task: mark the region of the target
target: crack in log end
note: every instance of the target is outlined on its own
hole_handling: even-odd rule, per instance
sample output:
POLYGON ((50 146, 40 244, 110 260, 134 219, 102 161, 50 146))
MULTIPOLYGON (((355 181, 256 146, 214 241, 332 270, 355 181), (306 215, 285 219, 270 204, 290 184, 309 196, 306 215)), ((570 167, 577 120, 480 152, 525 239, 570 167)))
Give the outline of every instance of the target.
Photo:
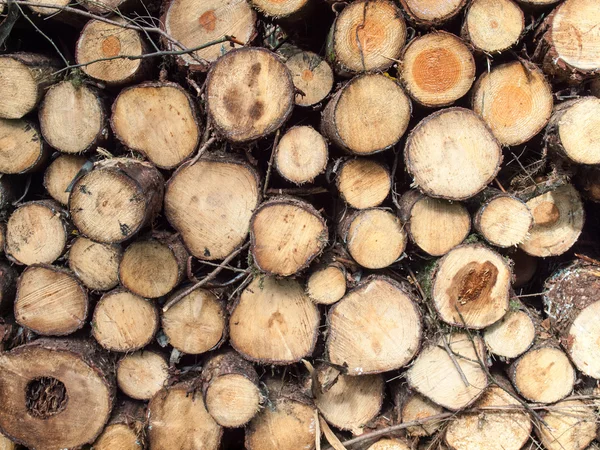
POLYGON ((498 268, 488 260, 483 263, 472 262, 463 267, 454 277, 448 292, 449 300, 452 310, 456 308, 463 310, 468 309, 477 310, 483 307, 488 301, 492 290, 496 283, 498 275, 498 268))
POLYGON ((59 413, 65 409, 68 401, 68 397, 65 385, 58 379, 51 377, 40 377, 29 382, 26 388, 26 406, 29 413, 35 418, 46 419, 59 413))

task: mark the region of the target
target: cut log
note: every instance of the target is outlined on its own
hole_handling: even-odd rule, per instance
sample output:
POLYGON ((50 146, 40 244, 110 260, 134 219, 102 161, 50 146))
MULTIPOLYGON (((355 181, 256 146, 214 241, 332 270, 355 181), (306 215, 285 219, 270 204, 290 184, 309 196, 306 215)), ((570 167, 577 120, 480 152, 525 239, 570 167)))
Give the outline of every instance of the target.
POLYGON ((285 64, 291 74, 294 85, 297 91, 295 98, 296 105, 306 107, 315 105, 321 102, 331 91, 333 86, 334 78, 333 72, 329 64, 318 55, 309 51, 299 50, 288 58, 285 64))
POLYGON ((273 53, 261 48, 248 47, 225 53, 212 67, 206 79, 207 112, 215 129, 226 139, 233 142, 245 142, 257 139, 272 133, 282 126, 290 115, 293 108, 295 91, 290 72, 282 61, 273 53))
POLYGON ((512 274, 510 267, 503 257, 487 247, 478 244, 458 246, 438 261, 433 273, 432 294, 433 304, 438 313, 441 320, 453 326, 464 327, 474 329, 482 329, 500 320, 509 310, 510 287, 512 274))
MULTIPOLYGON (((17 271, 10 265, 4 261, 0 261, 0 312, 3 312, 8 309, 13 303, 16 291, 16 283, 18 275, 17 271)), ((2 333, 0 333, 0 342, 2 342, 2 333)))
POLYGON ((476 51, 484 53, 502 53, 517 44, 525 29, 525 21, 523 12, 519 6, 511 0, 476 0, 470 4, 467 10, 461 33, 462 37, 472 44, 476 51))
POLYGON ((584 208, 578 192, 571 184, 565 184, 527 201, 527 205, 533 214, 534 225, 530 231, 529 238, 518 247, 530 255, 544 257, 561 255, 571 248, 578 238, 583 228, 584 220, 584 208))
POLYGON ((513 287, 515 289, 526 286, 528 284, 534 279, 538 266, 538 259, 517 248, 513 252, 508 253, 508 257, 512 260, 513 272, 514 276, 513 287))
POLYGON ((411 21, 417 25, 426 28, 437 27, 447 22, 458 14, 467 3, 467 0, 400 0, 405 12, 407 13, 411 21))
POLYGON ((526 351, 533 345, 536 335, 536 326, 530 313, 524 308, 520 309, 511 309, 502 319, 485 329, 483 335, 485 343, 489 351, 494 354, 503 358, 512 359, 518 357, 526 351))
POLYGON ((179 383, 168 388, 164 388, 151 399, 148 406, 148 433, 151 450, 188 449, 218 450, 222 434, 222 429, 214 420, 206 410, 201 393, 195 393, 191 382, 187 383, 179 383))
POLYGON ((233 310, 229 321, 230 343, 245 358, 253 361, 278 365, 294 363, 303 358, 311 355, 316 343, 320 318, 318 309, 305 293, 300 283, 292 279, 281 279, 265 276, 256 278, 243 291, 233 310))
POLYGON ((157 298, 168 294, 182 281, 185 275, 189 255, 178 236, 165 232, 155 233, 151 239, 137 241, 128 246, 125 250, 119 265, 119 280, 124 287, 135 294, 147 298, 157 298))
POLYGON ((392 439, 386 438, 378 441, 370 446, 369 446, 367 450, 410 450, 411 448, 407 443, 402 440, 398 439, 392 439))
POLYGON ((155 165, 160 168, 169 169, 175 168, 186 159, 190 157, 198 145, 201 131, 199 124, 195 105, 191 97, 182 87, 175 83, 165 82, 149 82, 130 87, 121 91, 112 106, 111 127, 116 137, 128 148, 139 152, 155 165))
POLYGON ((0 59, 0 118, 7 119, 20 119, 35 108, 49 86, 53 84, 57 78, 54 72, 58 70, 59 66, 58 62, 52 58, 38 54, 28 53, 1 54, 0 59))
POLYGON ((462 40, 453 34, 443 31, 437 31, 419 37, 411 41, 404 51, 403 59, 400 76, 407 91, 413 100, 426 107, 438 107, 450 105, 460 98, 467 94, 475 79, 475 61, 471 52, 462 40))
POLYGON ((39 117, 41 133, 48 144, 58 151, 65 153, 81 153, 91 148, 106 138, 108 132, 105 128, 105 115, 102 101, 97 93, 85 85, 76 85, 71 81, 63 81, 52 86, 47 92, 39 109, 39 117))
MULTIPOLYGON (((208 0, 200 2, 192 0, 174 0, 166 4, 167 8, 161 23, 168 34, 189 49, 201 47, 209 43, 227 36, 235 36, 236 40, 244 45, 248 45, 256 33, 256 14, 247 1, 243 0, 208 0)), ((191 54, 179 55, 178 63, 193 70, 205 70, 224 53, 239 47, 238 43, 225 42, 218 45, 210 45, 195 51, 191 54)), ((172 42, 165 42, 166 49, 174 51, 181 49, 172 42)))
POLYGON ((108 350, 118 352, 131 352, 139 349, 151 342, 158 328, 159 321, 157 308, 150 302, 122 289, 118 288, 103 295, 96 305, 92 320, 92 335, 101 346, 108 350))
POLYGON ((450 421, 445 434, 445 440, 449 447, 454 450, 520 450, 525 444, 529 438, 532 430, 532 421, 525 410, 505 410, 510 407, 517 408, 522 405, 519 400, 499 386, 491 385, 473 407, 491 410, 480 413, 465 413, 450 421))
POLYGON ((206 361, 202 370, 201 377, 203 383, 202 390, 207 411, 220 426, 234 428, 241 427, 247 424, 260 411, 263 398, 259 388, 259 378, 253 366, 234 351, 225 351, 214 355, 206 361))
POLYGON ((597 416, 593 406, 578 400, 568 400, 553 405, 553 408, 541 415, 548 426, 536 427, 536 433, 544 447, 548 450, 581 450, 586 449, 596 436, 597 428, 597 416))
POLYGON ((39 132, 36 126, 30 122, 23 120, 10 120, 0 119, 0 173, 5 174, 21 174, 35 171, 40 168, 45 161, 48 155, 48 149, 39 132))
POLYGON ((62 268, 46 265, 32 265, 25 269, 18 280, 14 311, 16 321, 21 325, 30 329, 38 334, 46 336, 61 336, 70 334, 84 326, 88 315, 89 302, 87 292, 70 271, 62 268))
POLYGON ((471 229, 471 218, 465 206, 461 203, 427 197, 417 190, 413 189, 403 194, 398 203, 400 207, 398 211, 400 217, 410 238, 420 249, 433 256, 442 256, 465 240, 471 229))
POLYGON ((39 339, 31 343, 21 346, 9 352, 0 354, 0 395, 3 400, 0 404, 0 428, 4 434, 15 441, 28 447, 42 450, 78 448, 87 443, 93 443, 110 417, 115 393, 114 379, 107 355, 101 353, 92 341, 39 339))
POLYGON ((407 240, 406 232, 399 218, 384 208, 370 208, 349 213, 340 224, 340 234, 352 258, 360 265, 369 269, 379 269, 387 267, 394 263, 402 254, 406 248, 407 240))
MULTIPOLYGON (((435 404, 422 395, 408 390, 402 397, 401 405, 397 405, 402 423, 406 423, 424 419, 443 413, 445 410, 441 407, 435 404)), ((431 420, 422 425, 407 427, 406 431, 409 436, 414 437, 424 437, 434 435, 438 429, 442 426, 443 422, 431 420)))
POLYGON ((70 194, 68 190, 73 181, 87 161, 84 156, 70 155, 60 155, 49 165, 45 172, 43 181, 45 189, 52 198, 67 207, 70 194))
POLYGON ((336 72, 342 75, 349 75, 355 73, 375 71, 383 71, 392 66, 395 60, 399 59, 406 40, 406 25, 400 10, 394 3, 388 0, 359 0, 346 6, 334 21, 327 42, 327 55, 336 72))
POLYGON ((293 20, 303 16, 311 6, 312 0, 249 0, 253 7, 266 16, 276 19, 280 19, 293 20))
POLYGON ((216 348, 226 338, 226 315, 223 306, 217 297, 208 290, 196 289, 182 299, 162 314, 162 329, 174 348, 185 354, 200 354, 216 348))
POLYGON ((223 259, 237 248, 243 244, 247 236, 252 213, 258 205, 260 197, 260 179, 255 169, 246 162, 228 157, 212 156, 208 158, 203 158, 193 165, 184 165, 173 174, 166 187, 165 198, 165 216, 170 223, 180 234, 186 247, 194 257, 204 260, 216 260, 223 259))
POLYGON ((405 165, 419 189, 429 196, 451 200, 465 200, 482 191, 496 176, 502 159, 501 147, 485 123, 472 111, 462 108, 448 108, 431 114, 417 124, 408 137, 405 146, 405 165))
POLYGON ((328 318, 329 329, 326 344, 329 360, 334 364, 345 367, 350 375, 358 375, 385 372, 403 367, 413 358, 419 349, 422 333, 421 316, 414 297, 406 287, 386 277, 376 276, 368 278, 347 294, 335 305, 330 310, 328 318))
POLYGON ((454 333, 439 336, 436 340, 427 345, 419 354, 414 362, 406 373, 409 386, 435 403, 452 411, 460 410, 473 403, 484 391, 487 386, 487 375, 481 364, 485 364, 486 360, 485 347, 482 339, 476 335, 471 338, 466 333, 454 333), (448 346, 451 351, 446 352, 444 343, 448 346), (450 352, 456 357, 451 359, 450 352), (456 366, 461 367, 459 371, 456 366))
POLYGON ((330 305, 340 300, 346 292, 346 268, 340 263, 333 262, 322 266, 313 271, 308 278, 306 286, 306 291, 311 300, 317 304, 330 305))
POLYGON ((290 197, 278 197, 261 204, 259 208, 255 210, 250 223, 251 243, 251 251, 255 263, 260 270, 268 274, 287 276, 292 275, 304 269, 323 251, 328 241, 328 230, 324 220, 317 210, 310 204, 304 201, 290 197))
POLYGON ((29 5, 29 7, 33 12, 43 16, 47 16, 54 15, 60 12, 62 7, 68 6, 69 2, 66 0, 42 0, 37 3, 41 3, 50 6, 46 7, 29 5))
MULTIPOLYGON (((128 0, 82 0, 81 4, 89 11, 96 14, 106 14, 118 11, 123 12, 126 10, 130 3, 128 0)), ((110 18, 114 19, 115 17, 110 18)))
POLYGON ((378 206, 386 199, 390 192, 392 183, 390 172, 387 167, 377 161, 363 158, 359 159, 349 159, 342 163, 337 173, 336 184, 341 198, 351 207, 357 209, 364 209, 378 206))
POLYGON ((117 58, 121 55, 140 56, 146 53, 146 46, 138 30, 126 29, 117 25, 109 24, 99 20, 90 20, 82 30, 76 45, 75 56, 77 64, 86 64, 80 68, 88 76, 112 86, 119 86, 138 81, 146 75, 148 63, 148 59, 137 59, 117 58))
POLYGON ((575 261, 569 265, 558 270, 546 281, 543 297, 546 313, 550 320, 552 329, 558 333, 564 348, 577 368, 586 375, 600 379, 600 350, 597 344, 600 339, 600 326, 597 319, 600 309, 600 271, 597 266, 579 261, 575 261))
POLYGON ((328 150, 327 143, 322 135, 309 126, 296 126, 289 129, 281 138, 275 151, 276 152, 274 160, 276 169, 282 177, 289 181, 298 185, 313 182, 316 177, 325 171, 327 165, 328 155, 328 150))
POLYGON ((122 401, 116 406, 106 427, 93 445, 93 450, 143 450, 145 447, 145 404, 129 401, 122 401))
POLYGON ((169 375, 169 369, 167 360, 165 356, 157 352, 148 350, 142 350, 125 356, 118 362, 116 370, 117 381, 119 389, 128 396, 134 399, 141 400, 149 400, 161 389, 166 385, 169 375))
POLYGON ((512 195, 499 192, 492 194, 488 198, 482 202, 473 219, 474 228, 483 236, 486 241, 495 246, 505 248, 515 246, 525 241, 533 224, 533 214, 524 202, 512 195))
MULTIPOLYGON (((376 153, 388 149, 397 143, 404 134, 407 128, 412 109, 410 100, 398 83, 391 78, 381 74, 366 74, 355 77, 335 93, 323 112, 321 123, 321 130, 336 146, 351 154, 364 155, 376 153), (387 105, 383 109, 380 105, 387 105)), ((368 3, 362 1, 351 5, 368 3)))
POLYGON ((122 250, 120 246, 116 244, 104 244, 98 243, 84 237, 77 237, 73 243, 69 251, 68 261, 69 267, 86 287, 92 290, 105 291, 115 288, 119 281, 118 276, 119 263, 122 256, 122 250))
POLYGON ((595 165, 600 164, 600 98, 590 96, 564 102, 556 106, 549 123, 546 132, 545 139, 550 149, 560 156, 572 163, 579 164, 595 165))
POLYGON ((69 201, 69 207, 73 223, 84 236, 102 243, 119 243, 132 237, 143 227, 150 224, 162 207, 164 184, 163 177, 153 165, 130 158, 115 158, 98 162, 93 170, 79 178, 73 186, 69 201))

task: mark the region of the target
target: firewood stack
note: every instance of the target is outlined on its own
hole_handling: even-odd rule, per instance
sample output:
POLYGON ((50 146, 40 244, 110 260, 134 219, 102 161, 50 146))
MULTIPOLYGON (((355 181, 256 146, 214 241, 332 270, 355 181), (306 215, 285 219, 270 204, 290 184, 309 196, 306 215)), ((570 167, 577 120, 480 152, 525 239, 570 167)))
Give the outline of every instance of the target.
POLYGON ((600 192, 600 4, 598 0, 221 0, 86 0, 69 5, 65 0, 0 0, 0 448, 136 450, 308 450, 325 449, 580 450, 600 448, 600 192))

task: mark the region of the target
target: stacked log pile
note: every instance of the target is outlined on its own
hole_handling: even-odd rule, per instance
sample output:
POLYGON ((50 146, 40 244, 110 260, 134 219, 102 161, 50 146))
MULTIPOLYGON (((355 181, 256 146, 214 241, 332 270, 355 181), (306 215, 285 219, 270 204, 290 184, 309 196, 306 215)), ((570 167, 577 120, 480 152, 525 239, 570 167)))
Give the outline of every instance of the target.
POLYGON ((69 5, 65 0, 0 0, 0 449, 205 450, 397 450, 420 449, 484 450, 580 450, 600 448, 600 5, 598 0, 375 0, 86 0, 69 5))

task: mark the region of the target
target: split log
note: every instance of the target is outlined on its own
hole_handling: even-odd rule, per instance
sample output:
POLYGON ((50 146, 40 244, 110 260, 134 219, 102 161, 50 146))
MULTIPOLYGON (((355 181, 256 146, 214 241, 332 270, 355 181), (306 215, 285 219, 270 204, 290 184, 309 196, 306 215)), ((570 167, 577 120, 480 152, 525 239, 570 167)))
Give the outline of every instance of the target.
POLYGON ((119 281, 118 275, 119 263, 122 257, 122 248, 117 244, 101 244, 81 236, 76 238, 70 248, 68 259, 69 268, 75 273, 79 279, 88 289, 100 291, 107 291, 116 287, 119 281))
POLYGON ((143 401, 151 399, 155 394, 167 384, 169 373, 169 367, 166 357, 160 353, 149 350, 141 350, 134 353, 128 354, 118 361, 116 369, 116 377, 119 389, 128 396, 134 399, 143 401))
POLYGON ((47 168, 44 175, 43 183, 46 190, 51 197, 66 207, 71 193, 67 191, 82 168, 87 161, 84 156, 72 155, 59 155, 47 168))
POLYGON ((334 81, 333 71, 327 62, 318 55, 312 52, 298 49, 293 55, 288 58, 285 64, 292 76, 293 83, 297 91, 295 98, 296 105, 306 107, 316 105, 325 99, 332 89, 334 81))
MULTIPOLYGON (((16 283, 18 276, 17 271, 9 264, 3 261, 0 261, 0 312, 7 310, 13 303, 16 291, 16 283)), ((0 333, 0 342, 2 342, 2 333, 0 333)))
POLYGON ((91 323, 92 327, 92 335, 101 346, 108 350, 118 352, 131 352, 139 349, 150 343, 158 329, 159 321, 157 308, 150 301, 118 288, 103 295, 96 305, 91 323))
POLYGON ((306 285, 306 291, 311 300, 317 304, 330 305, 340 300, 345 295, 347 286, 346 279, 346 269, 342 264, 335 262, 317 267, 308 277, 306 285))
POLYGON ((388 0, 361 0, 348 4, 336 18, 333 24, 326 44, 328 59, 337 73, 346 76, 362 72, 383 71, 391 67, 394 62, 399 59, 406 40, 406 25, 400 10, 394 3, 388 0))
POLYGON ((447 22, 459 14, 463 7, 467 4, 467 0, 428 0, 424 1, 418 0, 399 0, 404 10, 408 14, 410 21, 423 28, 431 28, 440 26, 447 22))
MULTIPOLYGON (((404 134, 407 128, 412 109, 410 100, 398 83, 391 78, 381 74, 366 74, 355 77, 335 93, 323 112, 321 122, 321 130, 336 146, 349 153, 359 155, 366 155, 380 152, 389 148, 396 144, 404 134), (386 108, 381 108, 382 104, 386 104, 386 108)), ((367 3, 362 1, 351 5, 367 3)))
MULTIPOLYGON (((396 405, 399 411, 399 415, 402 423, 411 422, 428 418, 435 415, 442 414, 445 410, 420 394, 409 390, 402 393, 400 404, 396 405)), ((439 430, 443 423, 439 421, 431 420, 422 425, 407 427, 406 430, 407 434, 412 437, 421 437, 432 436, 439 430)))
POLYGON ((330 309, 328 320, 329 327, 326 346, 329 360, 334 364, 345 367, 350 375, 359 375, 385 372, 403 367, 413 358, 419 349, 422 335, 421 315, 417 306, 415 298, 406 287, 386 277, 375 276, 368 278, 347 294, 330 309))
POLYGON ((567 400, 555 404, 551 409, 546 412, 542 413, 542 418, 547 424, 547 426, 536 427, 536 433, 544 447, 548 450, 582 450, 586 449, 596 436, 597 426, 597 415, 594 410, 594 407, 578 400, 567 400))
POLYGON ((218 347, 226 337, 226 314, 223 306, 217 297, 208 290, 196 289, 182 299, 166 311, 162 311, 162 330, 169 340, 169 344, 181 352, 187 354, 200 354, 218 347))
MULTIPOLYGON (((244 45, 248 45, 256 33, 256 14, 247 1, 243 0, 213 0, 198 2, 191 0, 173 0, 166 4, 166 11, 160 23, 169 35, 189 49, 197 48, 226 36, 235 36, 236 40, 244 45)), ((180 65, 195 71, 204 71, 223 54, 241 45, 230 42, 225 42, 218 45, 211 45, 188 54, 178 56, 177 60, 180 65)), ((168 50, 177 51, 181 49, 172 42, 165 42, 165 46, 168 50)))
POLYGON ((341 163, 338 171, 336 181, 337 188, 340 196, 350 207, 357 209, 364 209, 379 206, 388 196, 390 192, 392 184, 391 175, 388 168, 379 162, 369 159, 363 158, 349 159, 341 163))
POLYGON ((370 208, 348 213, 343 219, 339 226, 342 239, 353 259, 361 266, 370 269, 381 269, 389 266, 399 259, 406 247, 407 241, 406 231, 399 218, 392 213, 382 208, 370 208))
POLYGON ((378 441, 370 446, 369 446, 367 450, 410 450, 411 448, 405 441, 398 439, 394 439, 386 438, 378 441))
POLYGON ((83 235, 101 243, 120 243, 132 237, 143 227, 150 224, 162 208, 164 181, 159 171, 151 164, 128 158, 115 158, 101 161, 95 164, 94 169, 77 180, 73 186, 69 201, 69 207, 73 223, 83 235))
POLYGON ((465 200, 479 193, 495 178, 502 160, 501 147, 481 118, 471 111, 463 108, 447 108, 429 115, 415 126, 407 139, 405 147, 405 165, 419 189, 429 196, 451 200, 465 200))
POLYGON ((398 202, 399 206, 398 214, 411 240, 423 251, 433 256, 442 256, 465 240, 471 229, 471 218, 465 206, 461 203, 427 197, 415 188, 403 194, 398 202))
POLYGON ((322 135, 309 126, 295 126, 286 131, 281 138, 277 146, 274 161, 275 167, 281 176, 287 180, 298 185, 313 182, 316 177, 325 171, 327 165, 328 155, 328 148, 327 143, 322 135))
POLYGON ((21 174, 35 171, 43 165, 48 155, 48 149, 37 128, 33 123, 25 120, 12 120, 0 119, 0 173, 5 174, 21 174))
POLYGON ((226 139, 233 142, 245 142, 257 139, 272 133, 282 126, 290 116, 293 108, 295 91, 290 72, 278 56, 262 48, 247 47, 226 53, 216 61, 211 68, 206 80, 207 113, 215 129, 226 139))
POLYGON ((482 329, 500 320, 509 311, 510 285, 512 276, 510 267, 503 257, 487 247, 477 244, 459 246, 449 252, 437 262, 432 274, 432 300, 441 320, 453 326, 464 327, 474 329, 482 329))
POLYGON ((145 448, 145 404, 134 402, 126 400, 121 402, 116 406, 108 423, 101 434, 93 445, 93 450, 141 450, 145 448))
POLYGON ((26 268, 17 282, 17 290, 14 307, 15 320, 21 325, 30 329, 38 334, 46 336, 62 336, 70 334, 83 327, 87 320, 89 305, 89 299, 86 291, 71 272, 65 269, 53 266, 36 264, 26 268))
POLYGON ((201 393, 195 393, 193 381, 177 384, 159 391, 150 401, 148 407, 148 435, 151 450, 168 450, 173 449, 196 448, 206 450, 218 450, 222 434, 222 429, 214 420, 206 410, 201 393))
POLYGON ((561 157, 572 163, 578 164, 595 165, 600 164, 600 98, 589 96, 560 103, 555 108, 546 131, 545 140, 551 150, 561 157))
POLYGON ((458 411, 472 404, 484 391, 488 383, 486 372, 482 366, 486 361, 485 347, 482 339, 478 335, 472 336, 473 342, 466 333, 453 333, 451 334, 441 335, 422 350, 406 373, 407 380, 410 387, 439 405, 452 411, 458 411), (444 348, 446 343, 449 351, 444 348), (456 366, 461 367, 459 371, 456 366))
POLYGON ((476 0, 470 4, 467 10, 460 35, 470 43, 476 51, 490 54, 503 52, 516 45, 524 32, 525 26, 524 13, 518 5, 511 0, 476 0))
POLYGON ((39 108, 39 117, 41 133, 48 144, 58 151, 71 154, 84 152, 101 142, 107 137, 108 132, 105 128, 105 116, 103 103, 98 93, 83 84, 77 85, 72 81, 63 81, 49 88, 39 108))
MULTIPOLYGON (((1 54, 0 59, 0 118, 7 119, 20 119, 35 108, 49 86, 58 79, 54 73, 59 69, 59 64, 55 59, 38 54, 28 53, 1 54)), ((52 13, 57 11, 52 9, 52 13)))
POLYGON ((511 359, 518 357, 530 348, 534 343, 536 336, 536 324, 532 315, 531 311, 524 307, 513 309, 511 303, 511 310, 501 319, 484 330, 483 335, 484 340, 487 347, 490 352, 502 358, 511 359))
POLYGON ((0 395, 3 400, 0 404, 0 428, 4 434, 16 442, 31 448, 43 450, 70 448, 77 448, 87 443, 92 443, 101 432, 110 416, 115 394, 114 378, 107 356, 91 341, 66 339, 62 340, 39 339, 31 343, 21 346, 0 355, 0 395))
POLYGON ((553 101, 552 89, 541 70, 534 65, 525 61, 516 61, 494 67, 491 71, 483 74, 475 83, 472 98, 472 107, 475 112, 480 115, 491 129, 494 135, 502 145, 517 145, 527 142, 543 129, 548 122, 552 113, 553 101))
POLYGON ((328 230, 324 220, 320 214, 310 203, 291 197, 278 197, 262 203, 254 212, 250 224, 251 245, 250 249, 256 265, 260 270, 268 274, 287 276, 292 275, 304 269, 323 251, 328 241, 328 230))
POLYGON ((199 143, 201 131, 195 105, 190 95, 179 84, 168 82, 148 82, 124 89, 119 94, 112 106, 111 127, 116 137, 128 148, 139 152, 159 168, 172 169, 176 167, 192 155, 199 143))
POLYGON ((311 355, 316 343, 320 319, 320 315, 318 309, 305 293, 300 283, 292 279, 281 279, 265 276, 256 278, 244 290, 236 303, 229 319, 230 343, 245 358, 252 361, 277 365, 290 364, 311 355))
POLYGON ((234 428, 241 427, 247 424, 260 411, 263 398, 259 388, 259 378, 253 366, 234 351, 225 351, 212 356, 205 362, 201 375, 203 385, 202 390, 207 411, 220 426, 234 428))
POLYGON ((403 83, 408 93, 414 101, 426 107, 435 107, 448 106, 468 93, 475 79, 475 61, 471 52, 462 40, 453 34, 443 31, 437 31, 419 37, 411 41, 404 51, 400 74, 403 83))

